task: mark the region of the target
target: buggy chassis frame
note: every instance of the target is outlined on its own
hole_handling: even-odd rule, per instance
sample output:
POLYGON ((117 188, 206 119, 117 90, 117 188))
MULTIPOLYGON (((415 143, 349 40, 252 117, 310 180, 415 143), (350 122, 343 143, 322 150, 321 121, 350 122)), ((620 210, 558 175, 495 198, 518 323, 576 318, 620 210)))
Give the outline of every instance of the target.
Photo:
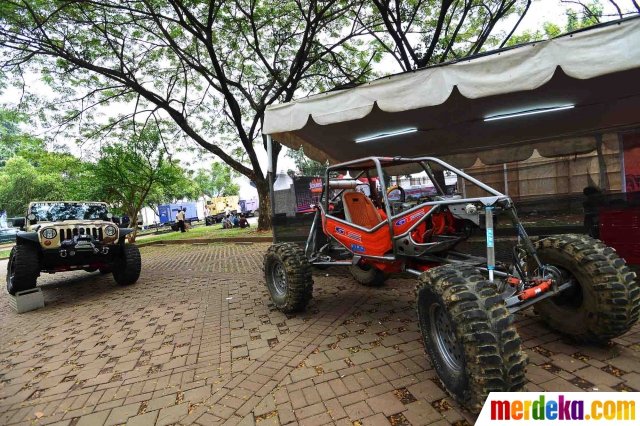
MULTIPOLYGON (((402 262, 401 271, 417 276, 421 275, 423 271, 407 267, 408 259, 414 259, 441 264, 469 264, 487 275, 490 281, 494 282, 496 276, 506 281, 512 275, 507 269, 496 268, 493 229, 493 212, 497 207, 504 212, 518 231, 519 244, 534 261, 543 278, 546 276, 545 266, 540 262, 533 244, 519 220, 515 207, 510 197, 505 195, 458 169, 439 159, 432 157, 405 158, 401 157, 367 157, 330 166, 325 173, 325 184, 321 201, 317 207, 314 219, 304 249, 305 254, 312 266, 353 266, 365 259, 386 262, 402 262), (330 172, 347 169, 361 171, 354 179, 360 178, 365 172, 369 176, 368 170, 375 168, 378 177, 383 177, 383 167, 396 166, 404 164, 419 164, 434 185, 438 194, 442 196, 444 192, 434 177, 430 164, 435 164, 488 192, 492 196, 430 201, 422 203, 394 215, 387 197, 387 188, 384 179, 380 179, 380 193, 384 201, 384 206, 387 218, 371 229, 366 228, 332 215, 332 220, 363 232, 371 233, 385 226, 389 228, 392 242, 392 254, 378 256, 354 252, 343 243, 329 235, 327 237, 336 242, 354 256, 349 260, 323 260, 312 245, 314 234, 318 225, 329 210, 330 172), (419 243, 414 241, 411 234, 415 229, 444 207, 452 205, 463 205, 477 202, 485 207, 486 249, 486 258, 478 257, 451 249, 465 237, 441 236, 437 242, 419 243), (397 220, 414 212, 418 212, 426 207, 432 207, 405 231, 396 235, 393 224, 397 220), (452 258, 443 258, 429 253, 446 250, 452 258)), ((521 300, 515 293, 505 294, 505 301, 510 312, 516 312, 544 299, 555 295, 569 288, 574 284, 572 280, 562 283, 557 279, 553 279, 551 289, 529 300, 521 300)), ((338 198, 346 189, 342 189, 331 200, 338 198)), ((549 278, 556 278, 554 272, 550 270, 549 278)))

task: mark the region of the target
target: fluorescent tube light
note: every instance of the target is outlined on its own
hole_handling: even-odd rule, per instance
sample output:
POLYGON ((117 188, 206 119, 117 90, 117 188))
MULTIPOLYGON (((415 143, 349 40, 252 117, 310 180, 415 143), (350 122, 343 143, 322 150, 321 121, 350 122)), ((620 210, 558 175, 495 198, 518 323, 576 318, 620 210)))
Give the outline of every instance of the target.
POLYGON ((384 138, 400 135, 410 133, 417 132, 417 128, 408 128, 410 129, 405 129, 393 132, 376 135, 368 137, 360 138, 356 139, 355 142, 358 143, 384 138))
POLYGON ((564 110, 574 108, 574 105, 565 105, 565 106, 546 108, 537 109, 520 112, 517 113, 498 115, 486 118, 484 121, 491 121, 516 117, 530 115, 543 113, 564 110))

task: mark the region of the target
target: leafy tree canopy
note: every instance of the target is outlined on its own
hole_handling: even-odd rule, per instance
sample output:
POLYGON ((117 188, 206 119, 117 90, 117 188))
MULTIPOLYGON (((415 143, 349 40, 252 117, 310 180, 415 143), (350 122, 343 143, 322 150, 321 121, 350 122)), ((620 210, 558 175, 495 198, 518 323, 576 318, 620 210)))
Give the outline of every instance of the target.
POLYGON ((290 175, 313 176, 324 176, 327 166, 310 159, 304 155, 302 147, 299 151, 292 150, 288 150, 286 157, 293 159, 295 164, 296 170, 290 170, 286 173, 290 175))
POLYGON ((169 153, 163 145, 161 135, 155 126, 139 129, 136 133, 124 132, 116 138, 121 141, 127 141, 108 144, 102 148, 98 162, 92 168, 92 178, 90 182, 90 187, 95 194, 94 198, 109 202, 115 205, 130 217, 134 226, 134 231, 129 238, 131 242, 135 241, 138 225, 135 219, 140 211, 145 205, 149 196, 157 197, 175 190, 185 178, 184 170, 179 166, 178 161, 171 158, 169 153))
POLYGON ((22 153, 35 153, 45 150, 45 145, 43 141, 28 134, 21 131, 19 125, 28 121, 26 114, 19 113, 15 111, 0 108, 0 169, 4 166, 9 159, 22 153))
POLYGON ((212 198, 219 197, 238 195, 240 189, 238 184, 233 183, 233 179, 238 175, 229 167, 222 163, 214 162, 209 170, 205 169, 199 169, 196 173, 194 179, 195 186, 198 188, 200 195, 206 195, 212 198))
POLYGON ((621 18, 631 14, 640 12, 640 6, 636 0, 626 1, 609 1, 614 7, 617 13, 613 15, 604 13, 604 8, 602 4, 599 0, 594 0, 586 2, 575 0, 567 0, 561 2, 576 8, 567 8, 565 11, 565 25, 560 25, 549 22, 543 23, 542 29, 532 30, 527 30, 518 35, 512 36, 506 44, 508 46, 548 39, 556 37, 565 33, 588 27, 605 21, 609 19, 621 18))

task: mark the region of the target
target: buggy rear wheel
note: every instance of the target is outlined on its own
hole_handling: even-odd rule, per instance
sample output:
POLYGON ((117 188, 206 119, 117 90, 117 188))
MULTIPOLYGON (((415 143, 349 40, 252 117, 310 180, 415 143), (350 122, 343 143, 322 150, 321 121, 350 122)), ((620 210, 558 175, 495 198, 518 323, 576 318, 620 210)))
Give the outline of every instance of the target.
POLYGON ((273 302, 278 309, 285 313, 304 310, 312 297, 313 281, 310 265, 302 249, 296 245, 291 243, 273 244, 267 251, 264 260, 265 281, 273 302))
POLYGON ((372 265, 364 263, 355 265, 349 267, 350 272, 354 279, 364 286, 375 287, 383 286, 388 276, 381 270, 372 265))
POLYGON ((484 278, 479 271, 468 265, 444 265, 424 272, 416 289, 416 309, 425 349, 445 388, 458 403, 475 413, 479 412, 490 392, 508 392, 523 391, 525 387, 525 369, 528 357, 522 352, 520 337, 512 324, 513 320, 506 307, 502 296, 497 293, 495 285, 484 278))
POLYGON ((579 341, 594 342, 605 342, 626 333, 638 320, 640 313, 640 289, 635 280, 636 275, 626 266, 626 262, 617 255, 614 250, 598 240, 584 235, 557 235, 536 242, 536 249, 541 263, 557 267, 563 270, 577 282, 573 288, 568 289, 556 296, 545 299, 535 305, 541 317, 550 327, 579 341))

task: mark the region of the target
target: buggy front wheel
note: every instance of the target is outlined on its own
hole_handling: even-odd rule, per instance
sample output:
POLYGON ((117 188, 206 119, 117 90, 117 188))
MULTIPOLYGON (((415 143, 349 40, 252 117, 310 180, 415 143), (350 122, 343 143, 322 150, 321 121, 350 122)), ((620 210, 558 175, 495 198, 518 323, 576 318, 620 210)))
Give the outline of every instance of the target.
POLYGON ((487 280, 474 267, 463 265, 444 265, 424 272, 416 289, 416 301, 417 315, 425 348, 438 375, 446 389, 458 403, 473 412, 479 412, 490 392, 511 392, 524 390, 527 356, 522 352, 520 337, 512 324, 513 320, 506 307, 502 296, 497 293, 495 285, 487 280))
POLYGON ((273 302, 278 309, 285 313, 304 310, 312 297, 313 281, 310 265, 302 249, 296 245, 291 243, 273 244, 267 251, 264 260, 265 281, 273 302))

